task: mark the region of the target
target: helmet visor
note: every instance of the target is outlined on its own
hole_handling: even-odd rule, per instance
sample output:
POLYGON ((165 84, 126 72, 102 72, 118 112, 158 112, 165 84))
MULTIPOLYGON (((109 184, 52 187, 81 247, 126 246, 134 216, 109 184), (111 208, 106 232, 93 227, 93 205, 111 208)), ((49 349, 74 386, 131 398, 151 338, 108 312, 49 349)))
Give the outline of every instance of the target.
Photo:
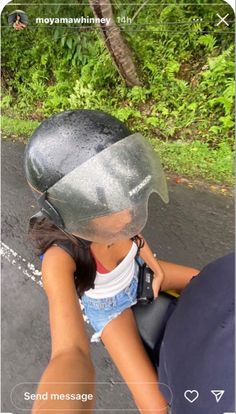
POLYGON ((87 240, 106 242, 132 237, 143 229, 146 223, 148 198, 152 192, 157 192, 164 202, 168 203, 168 191, 165 177, 159 157, 141 134, 135 133, 105 149, 75 169, 60 180, 47 191, 48 199, 61 215, 67 230, 87 240))

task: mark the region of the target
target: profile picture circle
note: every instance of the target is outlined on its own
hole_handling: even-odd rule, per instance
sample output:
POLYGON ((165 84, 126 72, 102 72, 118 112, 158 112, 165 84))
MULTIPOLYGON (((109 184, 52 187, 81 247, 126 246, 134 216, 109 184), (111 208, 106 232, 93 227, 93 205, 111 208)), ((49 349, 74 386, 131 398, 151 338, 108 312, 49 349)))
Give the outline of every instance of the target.
POLYGON ((13 27, 16 30, 21 30, 25 28, 27 26, 28 22, 28 18, 25 12, 21 10, 14 10, 14 11, 10 13, 8 17, 8 21, 9 25, 13 27))

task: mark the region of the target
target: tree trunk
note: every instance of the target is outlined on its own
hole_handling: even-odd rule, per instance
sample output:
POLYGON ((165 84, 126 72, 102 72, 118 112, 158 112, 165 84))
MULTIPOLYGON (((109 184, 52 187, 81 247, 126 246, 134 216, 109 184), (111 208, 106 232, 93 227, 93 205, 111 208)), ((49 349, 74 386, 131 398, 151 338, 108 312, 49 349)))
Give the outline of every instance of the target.
POLYGON ((106 4, 103 3, 104 0, 88 0, 95 16, 100 19, 103 18, 110 19, 109 25, 102 23, 99 24, 104 38, 105 40, 105 44, 110 53, 115 65, 119 72, 121 76, 125 81, 128 86, 132 86, 141 85, 137 72, 135 65, 132 58, 132 54, 128 46, 122 36, 121 32, 114 19, 111 5, 110 0, 106 0, 106 4))

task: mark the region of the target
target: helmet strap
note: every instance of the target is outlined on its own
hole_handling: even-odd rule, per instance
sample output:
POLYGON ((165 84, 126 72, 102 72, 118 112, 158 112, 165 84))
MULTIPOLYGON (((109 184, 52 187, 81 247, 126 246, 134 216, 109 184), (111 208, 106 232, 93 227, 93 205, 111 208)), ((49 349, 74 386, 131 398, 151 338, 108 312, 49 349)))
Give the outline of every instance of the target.
POLYGON ((53 205, 50 202, 47 198, 47 191, 45 191, 37 200, 39 204, 41 212, 54 222, 54 224, 58 227, 62 229, 64 229, 64 223, 60 215, 53 205))
POLYGON ((81 247, 85 248, 89 248, 90 244, 91 244, 89 241, 76 238, 76 237, 65 230, 65 226, 63 220, 61 216, 56 209, 50 202, 47 198, 47 191, 45 191, 37 200, 39 204, 41 212, 47 217, 51 220, 52 220, 56 227, 61 231, 73 242, 81 245, 81 247))

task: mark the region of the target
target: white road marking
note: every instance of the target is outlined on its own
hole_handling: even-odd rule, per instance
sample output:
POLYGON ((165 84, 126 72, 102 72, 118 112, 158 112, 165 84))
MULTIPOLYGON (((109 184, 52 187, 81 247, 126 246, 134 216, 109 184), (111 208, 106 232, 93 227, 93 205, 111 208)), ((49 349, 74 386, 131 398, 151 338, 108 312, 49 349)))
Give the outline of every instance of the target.
MULTIPOLYGON (((15 266, 25 275, 29 278, 35 283, 42 287, 43 287, 42 276, 42 272, 35 268, 34 264, 33 264, 29 262, 23 257, 4 243, 0 241, 0 252, 1 256, 5 258, 8 262, 15 266)), ((88 324, 89 322, 87 316, 83 314, 84 319, 88 324)), ((83 311, 84 307, 80 300, 79 301, 82 309, 83 311)))
POLYGON ((0 241, 0 248, 1 256, 5 258, 10 263, 18 267, 18 269, 22 271, 22 273, 28 277, 37 284, 43 287, 42 278, 41 279, 42 272, 35 268, 35 266, 31 263, 29 262, 24 258, 4 243, 0 241))

